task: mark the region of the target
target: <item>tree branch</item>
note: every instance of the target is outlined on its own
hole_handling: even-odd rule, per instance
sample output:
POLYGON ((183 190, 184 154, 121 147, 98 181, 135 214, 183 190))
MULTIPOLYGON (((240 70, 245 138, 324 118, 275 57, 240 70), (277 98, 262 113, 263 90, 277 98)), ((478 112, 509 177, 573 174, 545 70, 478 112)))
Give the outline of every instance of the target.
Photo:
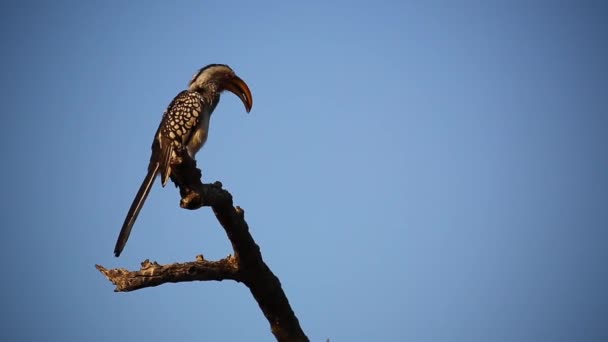
POLYGON ((130 271, 123 269, 115 269, 109 270, 97 264, 97 269, 109 279, 116 287, 115 291, 124 292, 171 283, 191 281, 230 280, 241 282, 247 286, 270 324, 272 332, 278 341, 309 341, 302 330, 277 277, 273 273, 263 260, 260 249, 249 232, 249 228, 244 217, 244 211, 239 207, 234 207, 231 194, 222 188, 222 184, 218 182, 211 184, 202 184, 200 170, 196 168, 196 162, 181 152, 179 163, 175 165, 171 178, 180 191, 181 198, 180 207, 193 210, 206 206, 211 207, 217 219, 224 229, 233 247, 234 255, 215 262, 204 260, 200 255, 195 262, 178 263, 162 266, 155 262, 143 261, 140 271, 130 271))
POLYGON ((116 286, 115 292, 127 292, 149 287, 153 287, 167 283, 173 283, 193 281, 208 281, 213 280, 217 281, 228 280, 232 280, 239 281, 239 274, 234 257, 228 257, 218 261, 206 261, 200 254, 195 262, 176 263, 163 266, 155 262, 150 262, 148 259, 141 263, 141 267, 139 271, 129 271, 123 268, 109 270, 99 265, 94 266, 116 286))

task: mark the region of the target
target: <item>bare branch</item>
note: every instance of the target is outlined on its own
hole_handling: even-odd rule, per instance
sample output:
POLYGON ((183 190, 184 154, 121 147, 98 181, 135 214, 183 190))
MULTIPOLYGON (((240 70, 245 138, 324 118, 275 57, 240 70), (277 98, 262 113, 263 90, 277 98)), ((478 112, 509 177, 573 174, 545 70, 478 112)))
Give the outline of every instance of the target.
POLYGON ((123 268, 109 270, 97 264, 96 268, 110 280, 116 287, 114 292, 128 292, 148 287, 152 287, 168 283, 172 283, 194 281, 208 281, 213 280, 217 281, 228 280, 240 281, 237 267, 236 266, 235 258, 230 256, 218 261, 206 261, 201 256, 197 256, 197 260, 193 262, 177 263, 166 265, 159 265, 158 263, 147 260, 141 263, 141 267, 139 271, 129 271, 123 268))
POLYGON ((244 210, 239 207, 234 207, 231 194, 222 188, 222 184, 218 182, 211 184, 202 184, 200 170, 196 168, 196 162, 182 152, 179 165, 174 165, 171 180, 179 187, 181 196, 180 207, 193 210, 206 206, 211 207, 217 219, 224 229, 233 247, 234 255, 215 262, 206 261, 200 257, 196 262, 179 263, 162 266, 154 262, 144 261, 139 271, 130 271, 123 269, 108 270, 101 266, 95 265, 116 287, 115 291, 130 291, 171 282, 222 280, 234 280, 243 283, 248 287, 271 326, 272 332, 278 341, 309 341, 301 328, 278 279, 264 262, 260 249, 249 232, 249 228, 244 217, 244 210))

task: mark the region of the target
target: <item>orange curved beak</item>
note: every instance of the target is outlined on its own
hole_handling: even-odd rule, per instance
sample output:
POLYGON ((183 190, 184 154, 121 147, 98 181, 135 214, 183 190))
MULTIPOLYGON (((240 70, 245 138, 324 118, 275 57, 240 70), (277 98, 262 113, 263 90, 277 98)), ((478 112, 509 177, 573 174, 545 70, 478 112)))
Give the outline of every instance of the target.
POLYGON ((253 103, 252 95, 249 88, 245 82, 240 78, 235 75, 226 82, 226 89, 233 93, 240 98, 244 105, 247 112, 249 113, 252 107, 253 103))

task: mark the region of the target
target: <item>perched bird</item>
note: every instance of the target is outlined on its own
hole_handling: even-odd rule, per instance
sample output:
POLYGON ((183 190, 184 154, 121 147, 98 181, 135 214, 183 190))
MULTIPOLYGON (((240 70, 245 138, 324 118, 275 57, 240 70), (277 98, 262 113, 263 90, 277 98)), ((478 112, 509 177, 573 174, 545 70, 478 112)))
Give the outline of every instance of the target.
POLYGON ((147 197, 157 175, 160 174, 163 188, 168 181, 172 172, 171 159, 176 156, 176 152, 185 149, 190 157, 194 159, 195 155, 206 142, 208 135, 210 117, 218 103, 220 99, 220 94, 225 90, 232 92, 241 99, 247 112, 251 110, 253 102, 251 93, 247 85, 229 66, 221 64, 211 64, 200 69, 189 83, 188 89, 181 92, 174 98, 164 113, 152 144, 152 151, 147 173, 135 197, 126 217, 116 243, 114 253, 117 258, 124 248, 134 223, 147 197))

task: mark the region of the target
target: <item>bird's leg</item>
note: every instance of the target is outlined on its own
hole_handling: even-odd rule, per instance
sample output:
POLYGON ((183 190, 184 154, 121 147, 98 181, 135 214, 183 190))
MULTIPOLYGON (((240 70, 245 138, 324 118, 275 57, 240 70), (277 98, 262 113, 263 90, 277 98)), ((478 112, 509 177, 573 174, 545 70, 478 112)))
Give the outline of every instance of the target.
POLYGON ((175 169, 178 165, 182 164, 184 159, 183 158, 184 155, 187 155, 184 148, 179 148, 177 152, 176 150, 172 155, 170 160, 170 164, 173 169, 175 169))

